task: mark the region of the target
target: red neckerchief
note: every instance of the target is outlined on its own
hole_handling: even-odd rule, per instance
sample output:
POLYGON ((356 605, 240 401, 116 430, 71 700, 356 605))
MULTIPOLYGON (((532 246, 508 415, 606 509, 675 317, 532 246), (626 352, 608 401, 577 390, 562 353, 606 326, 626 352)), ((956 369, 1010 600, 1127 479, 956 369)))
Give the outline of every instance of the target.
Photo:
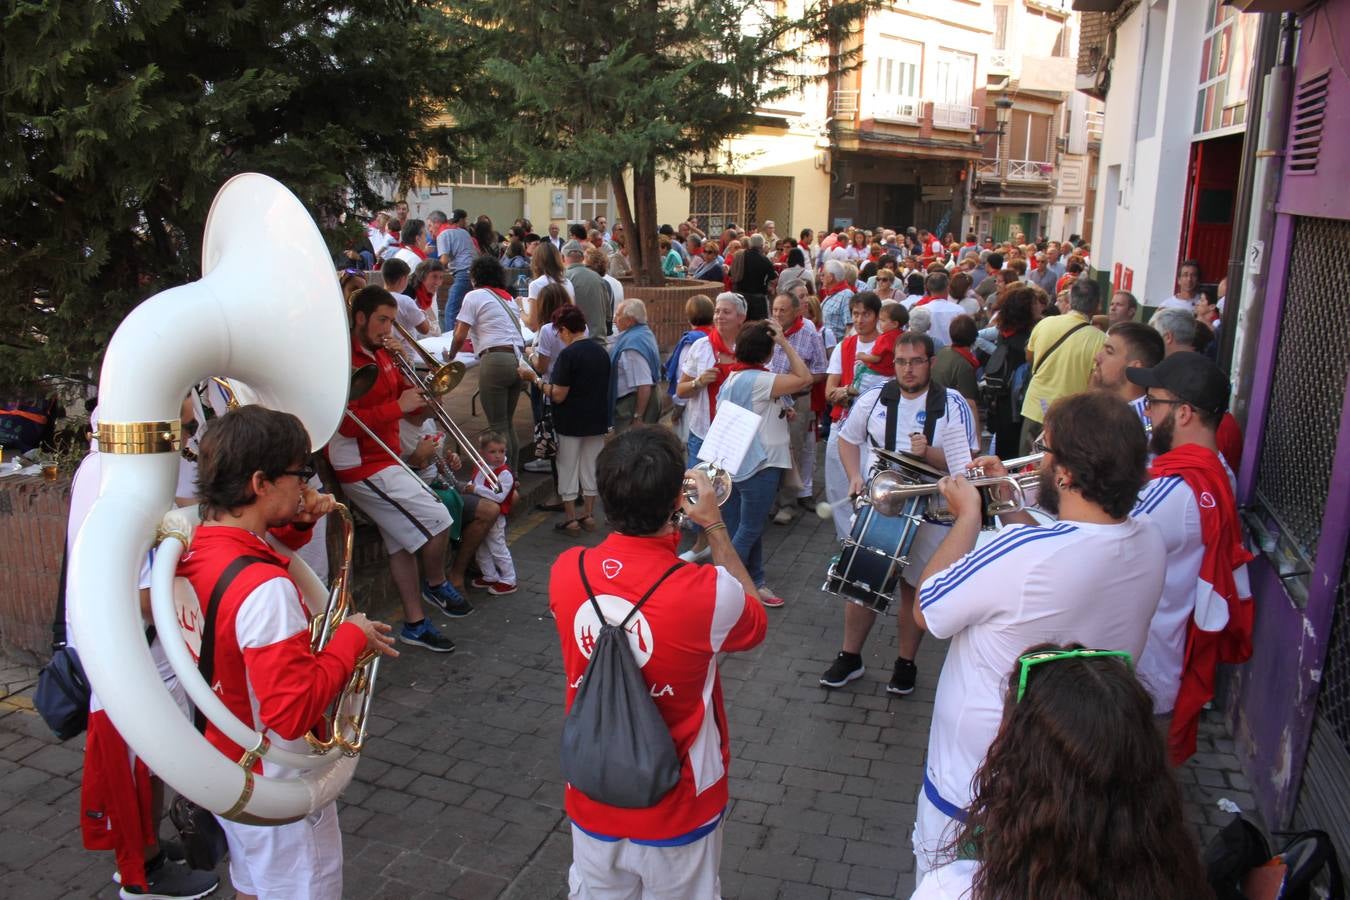
POLYGON ((501 288, 495 287, 488 287, 487 289, 504 301, 514 303, 514 297, 507 291, 501 288))
POLYGON ((706 336, 709 336, 714 333, 715 329, 709 325, 699 325, 697 326, 693 326, 691 330, 700 332, 706 336))
POLYGON ((932 295, 925 295, 915 304, 915 308, 929 304, 938 298, 932 295))
POLYGON ((966 360, 973 368, 978 370, 979 366, 979 361, 968 347, 958 347, 953 344, 952 349, 966 360))
POLYGON ((419 285, 417 290, 416 301, 419 308, 425 310, 431 307, 435 299, 435 295, 429 291, 424 286, 419 285))
POLYGON ((729 375, 735 362, 719 362, 720 358, 724 356, 734 357, 734 350, 729 348, 718 331, 714 328, 708 332, 708 338, 714 354, 714 366, 717 370, 718 374, 714 381, 708 385, 709 413, 709 422, 714 418, 718 391, 729 375))
POLYGON ((1151 477, 1180 476, 1195 495, 1199 509, 1204 554, 1198 580, 1213 592, 1205 598, 1226 603, 1226 622, 1218 631, 1203 631, 1193 614, 1188 621, 1180 685, 1167 738, 1172 764, 1179 765, 1195 753, 1199 717, 1203 706, 1213 698, 1217 664, 1238 664, 1251 657, 1254 609, 1244 565, 1254 558, 1244 545, 1231 484, 1217 454, 1197 444, 1186 444, 1157 457, 1150 470, 1151 477))
POLYGON ((801 330, 804 326, 804 317, 799 315, 794 320, 784 331, 785 337, 789 337, 801 330))
POLYGON ((820 293, 819 298, 822 303, 828 298, 849 288, 848 282, 840 281, 828 288, 822 289, 820 293))
POLYGON ((999 333, 1002 338, 1007 339, 1018 333, 1019 329, 1015 328, 1000 328, 999 333))
POLYGON ((414 244, 412 245, 408 245, 407 248, 417 255, 421 259, 426 259, 426 254, 424 251, 414 244))
POLYGON ((728 368, 728 374, 740 371, 747 371, 754 370, 766 372, 770 370, 765 365, 761 365, 738 362, 731 364, 728 368))

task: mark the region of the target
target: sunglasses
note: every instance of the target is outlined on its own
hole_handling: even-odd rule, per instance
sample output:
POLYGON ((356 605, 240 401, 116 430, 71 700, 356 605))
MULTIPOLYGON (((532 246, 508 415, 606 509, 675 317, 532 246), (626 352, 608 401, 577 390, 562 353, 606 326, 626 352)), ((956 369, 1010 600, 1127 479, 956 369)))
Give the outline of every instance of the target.
POLYGON ((284 471, 279 474, 278 478, 286 476, 294 476, 303 482, 307 482, 316 475, 316 469, 308 467, 303 467, 298 469, 284 471))
POLYGON ((1031 446, 1033 453, 1054 453, 1052 449, 1046 442, 1043 434, 1037 436, 1033 441, 1031 446))
POLYGON ((1121 658, 1128 668, 1133 671, 1132 656, 1127 652, 1090 649, 1075 649, 1062 651, 1044 651, 1027 654, 1019 657, 1019 677, 1016 701, 1020 703, 1026 691, 1028 678, 1031 668, 1042 663, 1071 659, 1121 658))

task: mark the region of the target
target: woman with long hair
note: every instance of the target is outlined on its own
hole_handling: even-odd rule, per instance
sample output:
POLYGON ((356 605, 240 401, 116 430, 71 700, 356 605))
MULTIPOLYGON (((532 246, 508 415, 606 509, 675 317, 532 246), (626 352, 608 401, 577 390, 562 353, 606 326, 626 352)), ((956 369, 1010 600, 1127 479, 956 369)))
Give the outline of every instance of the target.
POLYGON ((1026 348, 1032 328, 1040 317, 1036 309, 1034 292, 1028 287, 1009 288, 1001 298, 990 324, 996 331, 995 348, 984 360, 988 405, 987 427, 994 437, 993 453, 1006 458, 1014 456, 1019 445, 1022 421, 1011 383, 1011 375, 1026 362, 1026 348), (997 385, 992 379, 1002 379, 997 385))
POLYGON ((551 284, 558 286, 565 290, 569 298, 574 298, 574 290, 571 282, 566 276, 560 251, 551 243, 544 241, 537 244, 530 261, 531 280, 528 285, 524 319, 527 327, 537 332, 550 321, 548 317, 541 315, 537 309, 538 299, 545 287, 551 284))
POLYGON ((945 854, 948 863, 927 873, 913 896, 914 900, 1078 900, 1085 897, 1095 900, 1202 900, 1212 897, 1197 846, 1184 819, 1180 789, 1169 767, 1164 742, 1154 720, 1152 700, 1133 673, 1128 653, 1085 649, 1077 644, 1032 646, 1018 658, 1010 674, 1000 729, 974 779, 974 801, 945 854))

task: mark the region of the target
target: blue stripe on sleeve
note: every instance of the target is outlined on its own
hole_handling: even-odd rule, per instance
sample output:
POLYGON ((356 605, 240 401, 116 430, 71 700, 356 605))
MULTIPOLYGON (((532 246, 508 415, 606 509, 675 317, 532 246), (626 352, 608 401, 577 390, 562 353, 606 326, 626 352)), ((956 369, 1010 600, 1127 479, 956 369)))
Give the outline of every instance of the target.
POLYGON ((1049 527, 1029 526, 1004 533, 985 547, 970 554, 935 578, 920 605, 920 609, 927 609, 930 605, 949 593, 979 570, 1007 554, 1027 544, 1040 540, 1070 534, 1078 529, 1071 523, 1059 523, 1049 527))
POLYGON ((1180 476, 1167 476, 1152 483, 1141 496, 1131 514, 1133 516, 1152 513, 1163 503, 1170 494, 1183 480, 1180 476))

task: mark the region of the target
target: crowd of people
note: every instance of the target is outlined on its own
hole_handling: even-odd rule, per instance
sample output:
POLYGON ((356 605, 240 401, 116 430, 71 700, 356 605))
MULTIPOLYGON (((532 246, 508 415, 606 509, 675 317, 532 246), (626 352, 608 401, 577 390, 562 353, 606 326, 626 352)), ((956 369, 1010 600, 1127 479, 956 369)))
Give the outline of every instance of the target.
MULTIPOLYGON (((685 303, 688 331, 663 348, 631 283, 623 230, 600 219, 538 234, 522 219, 504 235, 460 209, 417 220, 398 207, 371 220, 367 241, 338 258, 338 278, 349 305, 352 369, 371 375, 321 457, 344 498, 379 530, 403 615, 398 629, 354 616, 317 655, 302 641, 299 590, 265 536, 322 546, 322 518, 331 507, 294 417, 251 407, 208 414, 190 395, 184 413, 209 420, 178 494, 204 510, 203 548, 179 570, 208 597, 230 559, 255 554, 263 561, 224 593, 216 669, 239 717, 280 743, 300 739, 364 653, 393 654, 395 641, 444 654, 456 646, 426 614, 431 606, 452 620, 474 612, 468 593, 514 594, 517 578, 504 532, 521 470, 551 475, 559 535, 610 530, 597 548, 560 554, 549 587, 572 704, 600 627, 621 621, 681 763, 681 781, 654 807, 624 810, 566 788, 573 840, 572 897, 637 896, 656 883, 670 896, 716 897, 731 744, 715 659, 759 644, 783 599, 762 554, 766 531, 827 506, 839 542, 856 544, 873 474, 905 458, 934 477, 947 517, 921 521, 907 539, 896 585, 897 652, 886 690, 901 697, 916 689, 918 648, 927 631, 951 642, 938 682, 913 838, 921 897, 1070 896, 1147 884, 1150 897, 1204 896, 1195 849, 1179 824, 1177 788, 1168 769, 1194 753, 1199 710, 1213 696, 1215 667, 1250 653, 1251 615, 1233 484, 1242 444, 1227 408, 1229 383, 1211 357, 1222 296, 1210 301, 1191 262, 1148 324, 1128 291, 1102 297, 1083 241, 943 239, 925 230, 843 229, 780 238, 773 223, 709 234, 693 219, 662 229, 663 272, 705 286, 685 303), (470 354, 485 419, 470 440, 447 430, 412 344, 440 335, 446 361, 470 354), (964 474, 1004 475, 1013 456, 1035 472, 1037 511, 1005 511, 991 540, 985 497, 964 474), (733 405, 754 419, 754 439, 734 471, 700 456, 718 414, 733 405), (1016 798, 1037 789, 1049 759, 1063 777, 1052 802, 1026 809, 1016 798), (530 398, 535 440, 521 444, 514 420, 522 395, 530 398), (1119 808, 1112 820, 1084 815, 1084 803, 1119 808)), ((303 859, 341 859, 335 808, 281 827, 224 823, 241 897, 339 896, 341 872, 303 859)), ((885 605, 846 602, 840 612, 839 650, 818 684, 836 691, 865 676, 862 648, 885 605)), ((199 896, 205 882, 165 866, 157 848, 123 868, 124 895, 199 896)), ((324 553, 306 556, 326 579, 324 553)))

